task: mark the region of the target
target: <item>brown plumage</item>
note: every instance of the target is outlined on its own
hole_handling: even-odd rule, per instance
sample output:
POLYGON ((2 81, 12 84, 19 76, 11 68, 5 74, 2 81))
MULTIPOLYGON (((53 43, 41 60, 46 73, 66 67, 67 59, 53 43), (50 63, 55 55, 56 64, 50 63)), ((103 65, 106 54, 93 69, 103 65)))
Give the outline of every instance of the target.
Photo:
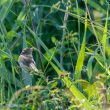
POLYGON ((33 49, 34 48, 27 48, 23 49, 19 57, 18 61, 21 68, 27 70, 28 69, 34 72, 38 72, 38 69, 36 68, 36 64, 34 60, 32 55, 33 49))

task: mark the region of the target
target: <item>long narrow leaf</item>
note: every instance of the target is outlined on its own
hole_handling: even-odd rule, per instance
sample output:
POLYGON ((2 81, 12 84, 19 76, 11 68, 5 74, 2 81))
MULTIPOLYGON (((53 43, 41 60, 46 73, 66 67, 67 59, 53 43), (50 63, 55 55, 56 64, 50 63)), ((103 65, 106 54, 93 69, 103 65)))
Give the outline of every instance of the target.
POLYGON ((86 38, 87 24, 87 15, 86 13, 85 20, 85 30, 82 44, 81 49, 79 53, 78 58, 76 65, 76 69, 75 74, 76 79, 80 78, 81 74, 81 72, 84 60, 85 50, 86 38))
POLYGON ((105 57, 105 53, 106 43, 107 35, 107 31, 108 19, 108 10, 107 12, 106 21, 104 29, 102 41, 103 49, 103 55, 104 53, 103 57, 104 55, 104 61, 106 58, 105 57))
POLYGON ((3 21, 9 12, 11 7, 12 7, 13 4, 15 0, 7 0, 7 1, 0 11, 0 21, 3 21))

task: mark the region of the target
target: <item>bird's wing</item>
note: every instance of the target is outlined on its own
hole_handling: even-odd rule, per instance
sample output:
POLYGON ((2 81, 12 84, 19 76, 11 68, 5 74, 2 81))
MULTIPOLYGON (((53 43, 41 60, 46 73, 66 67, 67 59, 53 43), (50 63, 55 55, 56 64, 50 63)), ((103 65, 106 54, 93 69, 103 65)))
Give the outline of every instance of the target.
POLYGON ((35 62, 31 62, 29 66, 31 69, 37 72, 38 72, 38 69, 36 67, 35 62))

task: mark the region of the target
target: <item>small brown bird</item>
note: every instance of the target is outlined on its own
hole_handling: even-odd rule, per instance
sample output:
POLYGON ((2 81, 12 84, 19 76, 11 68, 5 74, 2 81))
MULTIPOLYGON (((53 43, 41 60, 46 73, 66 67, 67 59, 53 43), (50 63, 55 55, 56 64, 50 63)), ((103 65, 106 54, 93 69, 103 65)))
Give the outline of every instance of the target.
POLYGON ((37 72, 38 74, 38 68, 37 70, 36 64, 33 58, 32 53, 34 49, 35 48, 26 48, 24 49, 23 49, 19 57, 18 62, 21 68, 25 70, 30 70, 30 72, 37 72))

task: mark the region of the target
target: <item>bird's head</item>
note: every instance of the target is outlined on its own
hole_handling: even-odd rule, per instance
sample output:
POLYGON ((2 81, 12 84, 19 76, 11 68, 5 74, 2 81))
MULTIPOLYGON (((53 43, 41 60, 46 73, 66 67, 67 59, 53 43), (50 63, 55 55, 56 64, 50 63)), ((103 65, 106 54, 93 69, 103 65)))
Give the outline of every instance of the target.
POLYGON ((32 53, 34 49, 33 47, 31 48, 26 48, 22 50, 21 55, 29 56, 33 54, 32 53))

